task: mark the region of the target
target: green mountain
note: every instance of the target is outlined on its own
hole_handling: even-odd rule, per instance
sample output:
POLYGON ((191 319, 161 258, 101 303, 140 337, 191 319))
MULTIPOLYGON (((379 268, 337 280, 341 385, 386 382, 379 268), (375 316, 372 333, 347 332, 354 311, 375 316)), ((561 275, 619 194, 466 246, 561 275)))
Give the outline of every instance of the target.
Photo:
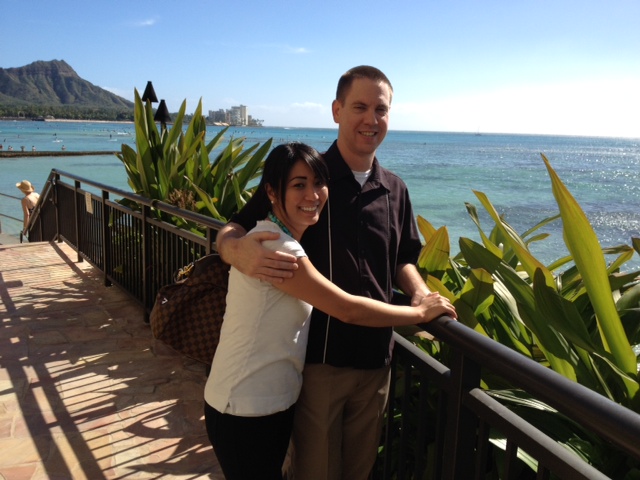
POLYGON ((37 61, 23 67, 0 69, 0 105, 26 106, 26 105, 86 107, 108 109, 133 109, 133 103, 101 88, 83 79, 63 60, 37 61))

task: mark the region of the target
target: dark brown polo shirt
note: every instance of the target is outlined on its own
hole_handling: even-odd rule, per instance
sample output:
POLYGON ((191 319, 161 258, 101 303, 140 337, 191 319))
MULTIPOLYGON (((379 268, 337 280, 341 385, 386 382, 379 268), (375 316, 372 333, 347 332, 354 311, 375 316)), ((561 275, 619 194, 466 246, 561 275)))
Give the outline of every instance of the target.
MULTIPOLYGON (((380 166, 376 158, 370 176, 362 189, 334 143, 324 155, 330 171, 329 199, 317 224, 309 227, 304 234, 301 242, 310 260, 321 273, 347 292, 389 302, 392 294, 393 280, 397 265, 417 262, 421 245, 406 185, 398 176, 380 166)), ((314 308, 310 329, 306 363, 326 363, 336 367, 377 368, 390 364, 391 337, 392 329, 367 327, 346 324, 314 308)), ((260 218, 256 218, 248 204, 240 213, 233 216, 231 220, 250 230, 260 218)))

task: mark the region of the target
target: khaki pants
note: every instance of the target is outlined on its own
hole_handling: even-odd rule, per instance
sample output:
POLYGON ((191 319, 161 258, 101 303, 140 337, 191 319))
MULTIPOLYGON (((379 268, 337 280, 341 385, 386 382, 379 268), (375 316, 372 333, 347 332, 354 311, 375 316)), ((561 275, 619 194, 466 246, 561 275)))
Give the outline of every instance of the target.
POLYGON ((385 408, 388 396, 390 373, 390 367, 372 370, 360 370, 349 368, 337 368, 322 364, 305 365, 302 391, 296 406, 293 435, 292 476, 296 480, 363 480, 368 479, 375 461, 380 440, 385 408))

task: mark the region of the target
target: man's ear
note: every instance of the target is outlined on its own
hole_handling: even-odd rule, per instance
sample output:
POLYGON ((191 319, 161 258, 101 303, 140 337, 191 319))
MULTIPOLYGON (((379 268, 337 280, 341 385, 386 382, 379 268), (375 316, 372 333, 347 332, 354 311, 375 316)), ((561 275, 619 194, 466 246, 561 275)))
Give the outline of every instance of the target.
POLYGON ((335 123, 339 123, 339 114, 340 109, 342 106, 338 100, 337 99, 332 102, 332 109, 333 119, 335 123))

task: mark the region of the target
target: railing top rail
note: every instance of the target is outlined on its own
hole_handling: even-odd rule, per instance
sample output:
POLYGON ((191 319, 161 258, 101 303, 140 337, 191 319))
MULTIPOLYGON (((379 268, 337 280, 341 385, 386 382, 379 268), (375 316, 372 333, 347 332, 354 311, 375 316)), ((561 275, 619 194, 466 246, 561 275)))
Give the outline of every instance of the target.
MULTIPOLYGON (((0 213, 0 218, 5 218, 18 222, 22 225, 23 219, 10 214, 5 214, 1 212, 0 213)), ((19 204, 21 201, 23 197, 20 197, 0 192, 0 197, 4 197, 9 198, 16 201, 19 204)), ((21 208, 18 206, 16 210, 14 211, 18 212, 21 212, 21 208)), ((0 225, 0 233, 2 232, 1 223, 0 225)))
POLYGON ((576 383, 497 342, 474 331, 463 324, 446 317, 440 318, 423 326, 428 332, 462 352, 466 356, 523 389, 532 392, 537 397, 567 416, 586 426, 617 445, 624 445, 627 451, 640 459, 640 415, 629 409, 616 403, 580 384, 576 383))
POLYGON ((225 223, 207 216, 194 212, 183 210, 173 205, 158 200, 154 200, 114 187, 82 177, 56 169, 52 169, 47 184, 56 175, 74 180, 86 185, 89 185, 100 190, 105 191, 130 200, 142 205, 175 215, 188 220, 207 226, 218 229, 225 225, 225 223))
POLYGON ((13 195, 0 192, 0 196, 1 196, 17 200, 19 201, 22 200, 23 197, 20 197, 13 195))

